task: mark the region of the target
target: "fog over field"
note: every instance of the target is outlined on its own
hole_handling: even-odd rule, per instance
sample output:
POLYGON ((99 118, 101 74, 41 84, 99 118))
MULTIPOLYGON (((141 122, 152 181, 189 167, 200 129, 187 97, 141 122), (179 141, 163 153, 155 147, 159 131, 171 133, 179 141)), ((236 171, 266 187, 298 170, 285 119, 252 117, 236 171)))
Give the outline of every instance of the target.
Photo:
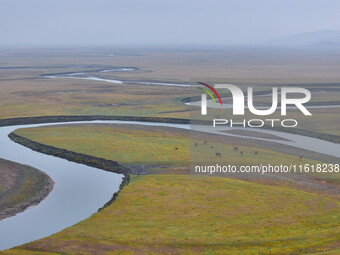
POLYGON ((0 254, 317 254, 340 254, 340 128, 340 1, 336 0, 125 0, 0 0, 0 254))
POLYGON ((340 31, 340 18, 339 14, 340 2, 335 0, 326 0, 322 1, 310 0, 291 1, 281 0, 274 1, 268 0, 255 1, 251 0, 238 1, 234 0, 214 0, 210 1, 180 0, 169 1, 149 0, 142 1, 136 0, 123 1, 93 0, 76 0, 72 1, 62 0, 57 1, 49 0, 0 0, 0 29, 1 33, 0 46, 21 47, 27 46, 31 47, 82 46, 143 45, 261 45, 265 42, 285 38, 299 33, 327 30, 340 31))

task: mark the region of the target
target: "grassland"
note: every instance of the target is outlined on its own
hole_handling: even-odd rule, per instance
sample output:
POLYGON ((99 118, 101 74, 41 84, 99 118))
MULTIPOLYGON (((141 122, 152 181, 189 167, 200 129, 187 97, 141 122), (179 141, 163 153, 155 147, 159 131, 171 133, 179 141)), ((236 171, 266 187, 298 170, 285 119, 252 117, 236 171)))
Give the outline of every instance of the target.
MULTIPOLYGON (((188 172, 190 145, 189 132, 185 130, 170 128, 133 125, 78 124, 64 125, 33 128, 18 129, 14 133, 36 142, 68 150, 110 160, 116 161, 120 164, 147 173, 173 173, 177 172, 183 174, 188 172)), ((197 133, 197 137, 192 137, 192 143, 199 143, 198 148, 192 148, 192 158, 199 159, 201 163, 210 161, 212 159, 218 163, 227 162, 236 166, 254 164, 278 164, 286 162, 303 164, 304 163, 315 163, 315 161, 305 158, 300 161, 298 156, 272 150, 260 146, 259 143, 226 137, 221 140, 215 136, 203 136, 197 133), (238 152, 233 151, 234 146, 239 146, 244 152, 242 155, 238 152), (223 157, 216 159, 215 156, 216 152, 221 152, 223 157), (208 139, 210 145, 204 146, 204 139, 208 139), (256 156, 253 151, 259 151, 256 156)))
MULTIPOLYGON (((38 142, 78 152, 118 161, 121 164, 131 166, 144 166, 144 173, 156 173, 162 175, 143 175, 133 176, 129 185, 125 187, 114 203, 99 213, 76 225, 50 237, 5 252, 2 254, 18 254, 23 253, 42 254, 46 252, 54 253, 85 254, 235 254, 285 254, 304 254, 325 251, 336 251, 339 234, 339 196, 333 197, 313 189, 314 194, 293 189, 304 189, 291 183, 252 178, 253 183, 218 177, 197 177, 187 176, 189 142, 187 131, 168 128, 150 127, 143 127, 136 125, 113 125, 83 124, 82 125, 54 126, 16 130, 16 133, 38 142)), ((259 163, 285 161, 292 162, 297 161, 296 157, 268 150, 245 141, 237 143, 246 151, 259 150, 258 160, 252 152, 242 156, 233 152, 234 141, 218 139, 212 136, 208 143, 218 150, 228 150, 231 154, 225 156, 234 164, 259 163)), ((195 140, 201 144, 197 157, 208 160, 211 156, 203 146, 203 140, 195 140)), ((308 158, 302 162, 311 162, 308 158)))
POLYGON ((339 240, 339 234, 340 208, 337 202, 308 193, 287 189, 256 184, 223 178, 204 178, 179 175, 149 175, 147 176, 134 176, 128 186, 124 188, 114 203, 101 212, 78 224, 52 236, 2 253, 3 254, 58 254, 241 254, 303 254, 324 251, 334 248, 339 240))
MULTIPOLYGON (((339 95, 339 65, 337 55, 324 52, 287 52, 281 53, 269 50, 253 49, 225 49, 188 51, 178 50, 134 50, 133 54, 125 49, 117 49, 114 57, 108 55, 109 49, 94 49, 90 52, 83 50, 62 50, 50 51, 46 50, 13 52, 9 51, 0 51, 0 56, 3 61, 0 70, 0 118, 32 116, 75 115, 155 116, 166 117, 189 118, 190 107, 183 104, 180 100, 190 95, 190 89, 177 87, 110 84, 96 81, 69 79, 51 79, 42 77, 43 74, 52 73, 93 71, 93 75, 103 78, 113 79, 142 80, 157 80, 175 82, 186 82, 207 79, 222 79, 239 84, 244 89, 249 86, 253 86, 257 90, 270 90, 270 86, 293 85, 302 86, 312 90, 312 103, 323 103, 329 101, 338 101, 339 95), (117 66, 133 66, 139 69, 131 72, 114 72, 100 73, 95 70, 106 69, 117 66)), ((333 109, 313 109, 313 118, 301 118, 301 114, 295 110, 286 117, 299 119, 299 129, 340 136, 337 125, 340 121, 337 107, 333 109)), ((230 113, 226 110, 225 115, 230 113)))
POLYGON ((28 207, 37 204, 47 196, 53 187, 53 182, 47 175, 40 171, 31 167, 1 159, 0 160, 0 220, 4 218, 12 216, 22 211, 28 207))
MULTIPOLYGON (((74 125, 17 130, 18 134, 38 142, 102 158, 114 160, 133 169, 138 176, 133 175, 130 184, 123 189, 115 202, 90 218, 49 237, 0 253, 5 254, 265 254, 339 254, 339 195, 338 176, 291 176, 265 179, 253 176, 233 177, 246 179, 250 182, 218 177, 188 177, 189 147, 188 133, 182 130, 138 126, 74 125), (313 184, 309 187, 300 186, 304 183, 313 184)), ((193 80, 224 78, 239 84, 244 89, 248 86, 256 86, 256 90, 267 90, 271 85, 296 84, 308 88, 328 88, 333 90, 327 94, 319 92, 312 93, 313 102, 317 103, 338 100, 340 74, 337 54, 306 52, 280 52, 239 49, 227 49, 212 51, 167 51, 141 50, 134 52, 121 50, 113 57, 109 57, 106 50, 74 50, 23 52, 0 52, 4 68, 0 70, 0 118, 32 116, 75 115, 149 116, 189 118, 190 107, 179 101, 192 93, 188 88, 110 84, 95 81, 68 79, 49 79, 40 76, 47 73, 90 71, 116 66, 138 66, 138 71, 122 73, 94 73, 97 77, 182 82, 193 80)), ((303 160, 298 161, 301 150, 290 147, 231 138, 222 139, 212 135, 208 137, 209 149, 202 146, 202 137, 193 135, 192 140, 200 144, 194 153, 196 158, 206 161, 214 157, 216 152, 222 152, 221 161, 225 160, 235 165, 288 162, 306 163, 325 160, 324 156, 305 151, 303 160), (244 150, 244 156, 232 150, 235 145, 244 150)), ((340 136, 338 126, 340 119, 338 108, 312 110, 313 118, 300 118, 300 112, 290 112, 288 118, 299 119, 299 128, 321 133, 340 136)))

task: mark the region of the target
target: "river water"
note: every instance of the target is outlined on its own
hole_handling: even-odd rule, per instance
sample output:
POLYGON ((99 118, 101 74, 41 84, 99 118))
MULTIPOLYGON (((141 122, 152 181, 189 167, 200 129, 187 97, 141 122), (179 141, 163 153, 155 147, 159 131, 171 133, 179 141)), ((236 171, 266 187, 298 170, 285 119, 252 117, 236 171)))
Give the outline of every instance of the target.
POLYGON ((13 142, 8 138, 8 134, 19 128, 27 127, 46 126, 44 125, 33 125, 2 127, 0 129, 0 158, 9 160, 34 167, 47 173, 55 183, 54 188, 48 196, 39 204, 24 211, 12 217, 4 219, 0 221, 0 250, 6 249, 44 237, 48 236, 76 223, 89 217, 107 202, 111 199, 114 192, 118 191, 123 175, 109 172, 40 153, 13 142))
MULTIPOLYGON (((108 124, 129 124, 138 125, 161 126, 185 129, 190 129, 190 125, 186 124, 177 124, 146 122, 128 121, 79 121, 73 122, 40 124, 0 127, 0 158, 2 158, 37 168, 45 172, 52 178, 55 183, 54 189, 40 204, 14 216, 0 221, 0 250, 6 249, 48 236, 76 223, 87 218, 105 204, 119 188, 123 175, 104 171, 99 169, 72 162, 52 156, 40 153, 13 142, 8 138, 8 134, 19 128, 27 128, 52 125, 83 124, 89 123, 108 124)), ((340 144, 333 143, 310 137, 269 130, 261 128, 260 132, 274 135, 288 140, 277 140, 253 137, 251 138, 293 146, 298 148, 305 149, 340 158, 340 144)), ((221 127, 215 130, 203 128, 199 126, 191 126, 191 128, 197 128, 197 131, 213 133, 225 136, 234 136, 247 139, 250 137, 234 134, 224 133, 231 128, 221 127)), ((257 129, 251 129, 243 128, 242 130, 260 131, 257 129)))

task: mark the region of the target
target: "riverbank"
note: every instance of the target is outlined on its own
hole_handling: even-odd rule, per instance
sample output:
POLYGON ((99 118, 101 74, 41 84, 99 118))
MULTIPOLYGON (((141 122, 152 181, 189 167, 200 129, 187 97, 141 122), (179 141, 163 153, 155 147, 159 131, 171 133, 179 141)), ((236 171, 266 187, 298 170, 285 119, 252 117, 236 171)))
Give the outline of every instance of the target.
POLYGON ((120 166, 116 161, 108 160, 91 156, 62 149, 51 146, 46 145, 39 143, 33 141, 18 135, 12 132, 8 135, 11 140, 15 142, 31 149, 38 152, 45 154, 50 155, 68 160, 74 162, 97 168, 108 171, 120 174, 128 175, 131 172, 127 168, 120 166))
MULTIPOLYGON (((54 235, 53 240, 49 238, 40 240, 2 253, 4 254, 21 254, 32 250, 42 253, 54 252, 65 253, 84 252, 84 254, 99 251, 104 252, 107 248, 114 249, 118 252, 127 252, 137 249, 146 253, 154 251, 171 251, 181 253, 217 251, 213 243, 216 239, 225 245, 218 250, 225 251, 232 249, 237 250, 241 245, 243 250, 268 249, 266 245, 267 241, 271 241, 270 249, 273 253, 282 249, 281 244, 285 242, 285 251, 289 252, 299 249, 306 251, 328 250, 328 245, 333 245, 337 230, 331 231, 324 235, 317 234, 332 227, 337 221, 334 217, 338 212, 338 208, 332 200, 321 196, 279 187, 270 188, 262 185, 215 177, 205 183, 206 178, 194 178, 183 175, 162 175, 158 177, 151 175, 132 176, 132 183, 122 190, 119 196, 115 195, 113 199, 117 201, 99 213, 94 215, 85 221, 54 235), (255 222, 261 219, 261 225, 267 226, 262 230, 258 230, 258 226, 252 226, 256 231, 254 236, 263 235, 258 241, 256 248, 250 243, 255 237, 241 234, 232 243, 228 243, 229 238, 220 238, 236 232, 229 229, 236 223, 238 227, 241 219, 233 217, 223 219, 219 218, 217 222, 227 222, 227 224, 207 225, 203 232, 209 235, 194 235, 198 238, 193 238, 192 231, 202 231, 202 222, 215 223, 215 219, 224 215, 226 210, 231 211, 236 208, 235 215, 242 215, 243 229, 249 229, 248 221, 255 222), (309 235, 313 232, 313 245, 295 241, 291 243, 285 241, 288 232, 291 239, 304 235, 306 229, 309 235), (259 190, 254 190, 254 194, 260 194, 256 197, 250 197, 246 207, 242 204, 234 204, 247 194, 253 187, 259 190), (280 218, 292 212, 292 203, 296 203, 295 210, 286 222, 276 222, 277 213, 282 212, 280 218), (322 219, 322 222, 327 222, 332 225, 325 225, 314 227, 314 219, 322 219), (262 214, 264 206, 278 211, 270 215, 262 214), (305 218, 293 217, 307 211, 314 212, 305 218), (230 189, 234 192, 244 193, 230 198, 230 189), (99 242, 92 242, 93 246, 88 246, 87 237, 99 242), (154 212, 148 219, 144 218, 150 210, 154 212), (210 211, 217 212, 212 222, 210 211), (276 206, 275 201, 288 201, 285 206, 281 202, 276 206), (269 200, 272 195, 275 188, 275 200, 269 200), (172 227, 164 230, 164 222, 172 227), (207 215, 202 214, 202 208, 210 213, 207 215), (150 245, 151 240, 156 240, 156 245, 150 245), (229 198, 223 204, 222 198, 229 198), (203 201, 204 205, 198 205, 199 201, 203 201), (170 243, 166 240, 175 240, 175 242, 170 243), (92 236, 95 228, 96 237, 92 236), (292 221, 297 230, 291 225, 292 221), (161 225, 155 224, 159 220, 161 225), (239 243, 242 238, 245 242, 239 243), (318 208, 311 206, 317 204, 318 208), (138 218, 140 214, 144 219, 138 218), (263 194, 266 188, 267 194, 263 194), (188 215, 188 209, 192 212, 188 215), (121 243, 126 244, 122 248, 121 243), (179 236, 177 230, 182 234, 179 236)), ((98 149, 107 150, 102 146, 97 146, 98 149)), ((82 136, 87 142, 89 136, 82 136)), ((259 155, 267 155, 261 151, 259 155)), ((114 154, 114 158, 121 158, 114 154)))
POLYGON ((123 180, 124 175, 106 171, 93 167, 73 162, 57 157, 40 153, 12 141, 8 136, 14 130, 26 127, 35 127, 43 124, 31 125, 17 125, 0 128, 0 158, 31 166, 37 169, 43 169, 53 180, 55 184, 52 191, 39 205, 4 220, 0 221, 0 250, 7 249, 51 235, 75 224, 89 217, 95 213, 112 199, 114 193, 118 191, 123 180))
POLYGON ((247 254, 261 253, 266 254, 304 254, 337 252, 339 228, 339 206, 336 201, 312 194, 287 188, 264 185, 226 178, 210 177, 201 178, 184 175, 134 175, 131 179, 131 183, 123 189, 115 202, 100 212, 93 215, 87 219, 50 237, 42 239, 8 250, 0 252, 1 254, 103 254, 109 252, 113 254, 236 254, 242 253, 247 254))
POLYGON ((130 180, 130 169, 120 166, 117 162, 80 153, 73 152, 68 150, 58 148, 51 146, 45 145, 31 140, 18 135, 13 132, 8 135, 12 141, 22 145, 40 153, 46 154, 65 159, 69 161, 74 162, 101 169, 107 171, 124 175, 123 179, 118 191, 114 193, 112 197, 100 210, 111 204, 117 197, 122 188, 128 184, 130 180))
POLYGON ((132 121, 154 122, 167 123, 190 124, 190 120, 188 119, 174 118, 152 117, 125 116, 121 116, 99 115, 72 115, 70 116, 48 116, 26 117, 16 118, 0 119, 0 127, 3 126, 19 125, 36 124, 50 123, 63 122, 84 121, 105 120, 109 120, 132 121))
MULTIPOLYGON (((314 164, 318 162, 338 162, 337 158, 324 155, 279 143, 282 142, 293 142, 286 138, 268 133, 240 130, 222 131, 221 135, 213 134, 202 137, 202 133, 191 132, 191 137, 188 130, 177 128, 151 126, 144 122, 139 125, 134 121, 134 124, 109 122, 79 122, 75 122, 65 125, 56 125, 31 128, 17 129, 14 134, 47 146, 52 146, 74 152, 110 160, 119 159, 119 164, 131 168, 131 174, 141 175, 160 174, 188 174, 190 158, 190 138, 197 144, 204 144, 204 140, 211 146, 199 146, 191 151, 195 157, 206 162, 218 152, 223 152, 221 158, 218 162, 226 162, 237 167, 247 164, 257 165, 264 164, 276 165, 280 162, 289 162, 297 164, 314 164), (241 140, 239 137, 225 136, 224 132, 248 137, 241 140), (269 141, 253 140, 253 136, 264 138, 269 141), (244 152, 243 155, 234 151, 235 146, 244 152), (298 158, 299 153, 304 155, 303 159, 298 158)), ((244 173, 240 174, 232 173, 228 174, 224 173, 220 176, 264 183, 278 184, 283 183, 293 188, 339 199, 336 175, 321 175, 277 174, 268 174, 244 173)))
MULTIPOLYGON (((16 118, 0 119, 0 126, 21 125, 32 124, 64 122, 81 121, 106 120, 136 121, 151 122, 169 123, 184 124, 190 124, 190 119, 176 118, 150 117, 126 116, 95 115, 76 115, 74 116, 48 116, 26 117, 16 118)), ((304 129, 304 130, 299 129, 295 128, 281 128, 277 127, 273 128, 265 125, 264 128, 293 134, 306 136, 315 138, 327 141, 334 143, 340 144, 340 136, 326 134, 304 129)), ((207 124, 208 122, 202 121, 202 120, 195 123, 207 124)))
POLYGON ((0 158, 0 173, 1 177, 0 184, 0 220, 13 216, 25 210, 29 207, 34 206, 38 204, 47 197, 54 187, 54 182, 47 174, 39 170, 29 166, 20 164, 6 160, 0 158))

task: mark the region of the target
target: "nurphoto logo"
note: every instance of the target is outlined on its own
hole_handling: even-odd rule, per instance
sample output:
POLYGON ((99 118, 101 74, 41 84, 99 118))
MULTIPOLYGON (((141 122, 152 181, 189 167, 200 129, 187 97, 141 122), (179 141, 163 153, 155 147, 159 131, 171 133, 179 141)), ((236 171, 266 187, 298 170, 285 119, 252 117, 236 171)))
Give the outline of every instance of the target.
MULTIPOLYGON (((198 87, 206 93, 201 94, 201 115, 208 115, 207 96, 208 94, 215 104, 217 104, 215 97, 219 100, 220 108, 223 109, 223 103, 220 95, 216 89, 227 91, 231 93, 233 102, 232 107, 232 112, 233 116, 241 116, 245 115, 245 101, 247 101, 247 109, 253 114, 257 116, 268 116, 274 114, 279 108, 281 116, 287 116, 287 109, 298 109, 306 116, 313 116, 304 105, 306 103, 311 99, 311 94, 309 90, 299 87, 283 87, 279 88, 275 87, 272 88, 272 97, 271 106, 267 109, 255 109, 253 98, 253 87, 247 87, 247 97, 244 93, 238 86, 230 84, 214 84, 213 86, 202 82, 198 82, 205 87, 198 87), (278 100, 280 94, 280 106, 278 100)), ((296 127, 299 122, 295 119, 287 119, 268 118, 264 119, 252 119, 239 121, 235 121, 232 119, 213 119, 213 127, 219 125, 240 126, 257 128, 262 127, 266 124, 269 124, 272 128, 279 123, 283 127, 296 127)))

